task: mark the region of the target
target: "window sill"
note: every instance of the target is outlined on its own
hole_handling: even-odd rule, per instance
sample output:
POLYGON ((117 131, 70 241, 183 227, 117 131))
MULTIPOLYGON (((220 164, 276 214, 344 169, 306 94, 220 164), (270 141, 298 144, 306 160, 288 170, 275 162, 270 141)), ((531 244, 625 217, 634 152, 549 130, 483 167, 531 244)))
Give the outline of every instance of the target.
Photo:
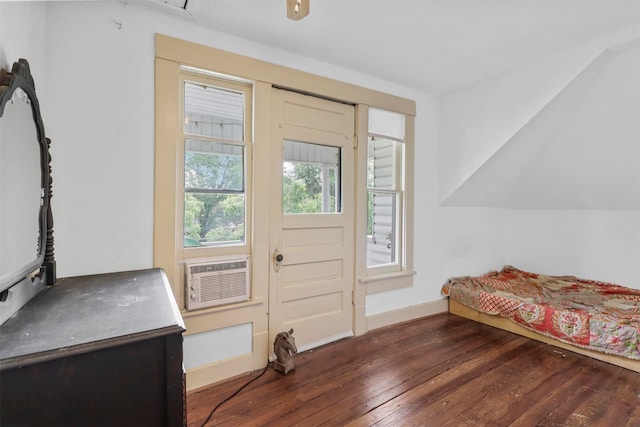
POLYGON ((402 271, 397 272, 368 276, 359 279, 359 282, 367 285, 367 294, 372 294, 398 289, 410 287, 413 285, 413 276, 417 273, 414 271, 402 271))

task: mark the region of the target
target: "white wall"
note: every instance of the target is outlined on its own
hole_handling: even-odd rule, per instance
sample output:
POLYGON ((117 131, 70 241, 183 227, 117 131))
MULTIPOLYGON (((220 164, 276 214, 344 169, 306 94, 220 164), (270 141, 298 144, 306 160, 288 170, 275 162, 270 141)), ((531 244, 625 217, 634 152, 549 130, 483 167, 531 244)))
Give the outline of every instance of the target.
POLYGON ((584 278, 620 284, 640 289, 640 212, 636 211, 537 210, 509 210, 505 219, 505 235, 506 263, 526 270, 555 275, 573 275, 584 278))
POLYGON ((0 2, 0 67, 10 71, 14 62, 21 58, 28 59, 36 86, 38 98, 41 103, 46 99, 46 90, 44 82, 46 62, 45 47, 46 8, 44 3, 40 2, 17 3, 11 2, 0 2))

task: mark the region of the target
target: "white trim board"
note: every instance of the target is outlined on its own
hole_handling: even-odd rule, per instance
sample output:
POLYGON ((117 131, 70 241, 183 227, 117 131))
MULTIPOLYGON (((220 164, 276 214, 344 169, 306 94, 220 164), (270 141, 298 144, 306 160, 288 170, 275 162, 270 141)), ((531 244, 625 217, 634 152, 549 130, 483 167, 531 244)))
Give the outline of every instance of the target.
POLYGON ((367 316, 367 330, 371 330, 427 316, 441 313, 448 312, 448 298, 437 300, 385 312, 380 313, 367 316))

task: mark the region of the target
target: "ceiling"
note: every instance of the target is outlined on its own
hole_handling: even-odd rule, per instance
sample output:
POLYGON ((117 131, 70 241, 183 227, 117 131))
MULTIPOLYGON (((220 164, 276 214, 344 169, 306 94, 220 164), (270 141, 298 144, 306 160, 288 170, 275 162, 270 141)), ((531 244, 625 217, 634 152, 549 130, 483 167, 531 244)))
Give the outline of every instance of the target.
POLYGON ((640 210, 640 38, 604 51, 539 111, 448 197, 444 204, 454 206, 496 206, 515 209, 640 210))
POLYGON ((337 66, 361 72, 388 81, 436 95, 452 92, 538 59, 554 55, 614 32, 640 24, 640 0, 366 0, 311 0, 310 15, 299 21, 286 19, 286 0, 153 0, 178 10, 186 5, 186 11, 197 24, 211 29, 275 47, 337 66))

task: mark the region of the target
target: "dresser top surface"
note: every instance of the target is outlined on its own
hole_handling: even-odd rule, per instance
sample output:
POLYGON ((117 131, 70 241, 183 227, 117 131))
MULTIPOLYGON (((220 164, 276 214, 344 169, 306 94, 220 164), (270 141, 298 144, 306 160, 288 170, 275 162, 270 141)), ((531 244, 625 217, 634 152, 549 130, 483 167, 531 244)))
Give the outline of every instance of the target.
POLYGON ((75 352, 81 352, 112 345, 118 342, 134 341, 152 336, 184 332, 184 325, 164 272, 160 268, 134 271, 102 274, 59 279, 57 284, 42 291, 0 327, 0 367, 26 362, 29 357, 58 357, 75 352))

